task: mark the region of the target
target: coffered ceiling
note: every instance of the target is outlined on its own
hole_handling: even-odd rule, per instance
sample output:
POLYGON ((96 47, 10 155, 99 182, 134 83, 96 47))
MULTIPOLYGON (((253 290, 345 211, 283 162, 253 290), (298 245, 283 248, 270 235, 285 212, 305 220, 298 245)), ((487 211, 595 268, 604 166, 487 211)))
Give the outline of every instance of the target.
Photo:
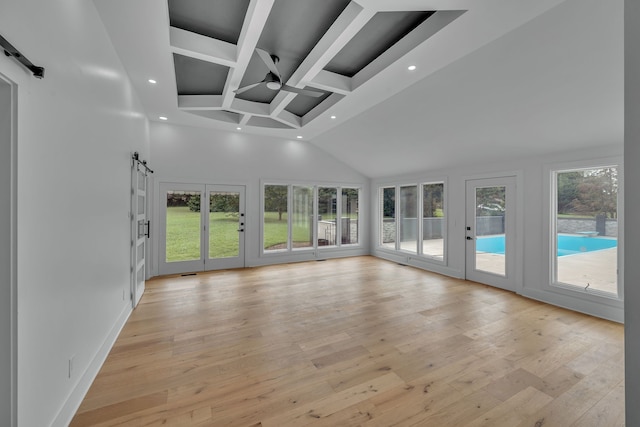
POLYGON ((310 140, 365 111, 559 4, 562 0, 430 0, 174 0, 94 0, 115 48, 139 95, 150 120, 160 120, 161 115, 172 123, 310 140), (255 49, 260 49, 277 58, 276 66, 283 83, 295 89, 306 89, 322 93, 319 97, 268 88, 264 83, 237 94, 237 89, 263 81, 270 70, 255 49))

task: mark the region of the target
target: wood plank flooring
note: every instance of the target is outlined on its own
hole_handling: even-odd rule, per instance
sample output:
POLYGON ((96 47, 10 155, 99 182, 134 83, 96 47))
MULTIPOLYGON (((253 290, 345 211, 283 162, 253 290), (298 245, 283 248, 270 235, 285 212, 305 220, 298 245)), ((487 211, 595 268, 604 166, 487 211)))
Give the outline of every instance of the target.
POLYGON ((71 426, 216 426, 261 427, 311 426, 557 427, 624 426, 624 370, 622 325, 533 301, 499 289, 433 274, 371 257, 353 258, 158 278, 150 281, 139 306, 135 309, 72 422, 71 426))

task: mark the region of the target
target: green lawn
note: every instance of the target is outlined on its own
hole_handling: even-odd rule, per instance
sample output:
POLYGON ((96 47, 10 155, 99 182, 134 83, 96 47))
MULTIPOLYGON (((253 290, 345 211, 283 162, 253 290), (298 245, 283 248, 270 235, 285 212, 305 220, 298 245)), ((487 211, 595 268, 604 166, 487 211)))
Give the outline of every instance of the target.
POLYGON ((200 213, 190 211, 188 207, 167 207, 166 261, 170 262, 200 259, 200 213))
MULTIPOLYGON (((264 215, 264 248, 282 249, 286 248, 288 232, 287 214, 283 212, 281 221, 279 220, 279 216, 277 212, 266 212, 264 215)), ((309 228, 302 226, 293 225, 293 242, 295 246, 309 246, 311 245, 309 228)))
MULTIPOLYGON (((166 261, 170 262, 200 259, 200 213, 191 211, 188 207, 167 207, 167 246, 166 261)), ((220 212, 210 213, 210 223, 209 228, 210 232, 209 253, 209 258, 220 258, 238 256, 238 219, 220 212)))
MULTIPOLYGON (((167 207, 167 223, 166 262, 172 262, 200 259, 200 213, 190 211, 188 207, 167 207)), ((210 213, 210 229, 209 258, 220 258, 238 256, 238 218, 219 212, 210 213)), ((288 230, 286 213, 282 215, 282 220, 278 220, 278 212, 267 212, 265 216, 264 230, 265 234, 265 249, 279 245, 286 245, 288 230)), ((307 227, 293 226, 294 245, 301 246, 310 245, 309 231, 307 227)))

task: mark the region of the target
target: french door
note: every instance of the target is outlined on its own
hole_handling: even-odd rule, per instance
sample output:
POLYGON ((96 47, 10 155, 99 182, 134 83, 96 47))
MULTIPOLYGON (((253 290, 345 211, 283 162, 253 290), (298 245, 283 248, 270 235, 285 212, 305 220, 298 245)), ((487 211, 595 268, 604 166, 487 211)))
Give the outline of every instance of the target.
POLYGON ((512 176, 486 179, 475 179, 466 181, 466 224, 465 228, 466 248, 466 279, 508 290, 515 291, 517 286, 516 273, 516 211, 516 178, 512 176))
POLYGON ((160 183, 160 228, 159 273, 163 275, 212 270, 244 267, 245 193, 245 187, 234 185, 216 185, 160 183))

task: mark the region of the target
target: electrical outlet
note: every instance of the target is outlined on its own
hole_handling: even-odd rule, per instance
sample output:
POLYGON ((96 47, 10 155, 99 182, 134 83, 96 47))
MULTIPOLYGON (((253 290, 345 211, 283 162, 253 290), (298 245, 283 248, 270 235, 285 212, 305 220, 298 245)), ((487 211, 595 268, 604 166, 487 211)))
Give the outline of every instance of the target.
POLYGON ((73 355, 69 358, 68 363, 68 378, 71 378, 72 376, 74 365, 74 363, 75 355, 73 355))

